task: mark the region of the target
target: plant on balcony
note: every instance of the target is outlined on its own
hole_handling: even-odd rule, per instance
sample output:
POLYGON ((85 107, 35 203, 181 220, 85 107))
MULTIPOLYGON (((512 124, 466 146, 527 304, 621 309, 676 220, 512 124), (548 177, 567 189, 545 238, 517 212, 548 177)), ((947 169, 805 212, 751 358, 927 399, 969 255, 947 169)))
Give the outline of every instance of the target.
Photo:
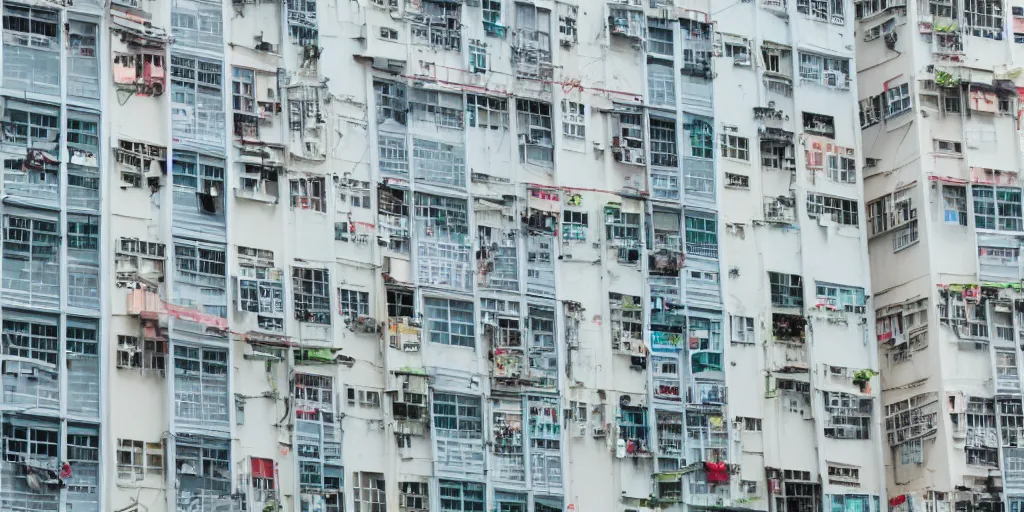
POLYGON ((870 369, 862 369, 854 372, 852 381, 855 385, 859 386, 862 392, 866 393, 870 392, 869 382, 872 377, 879 374, 875 371, 870 369))
POLYGON ((957 87, 960 83, 960 79, 954 77, 950 73, 940 70, 936 70, 935 75, 935 82, 937 86, 947 88, 957 87))

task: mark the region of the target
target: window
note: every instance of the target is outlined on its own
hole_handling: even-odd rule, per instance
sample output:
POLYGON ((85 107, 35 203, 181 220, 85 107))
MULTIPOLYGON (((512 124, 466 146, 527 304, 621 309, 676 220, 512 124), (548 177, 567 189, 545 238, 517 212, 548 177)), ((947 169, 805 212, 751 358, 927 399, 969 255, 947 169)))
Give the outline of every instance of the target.
POLYGON ((389 40, 398 41, 399 36, 398 31, 392 28, 382 26, 379 30, 379 38, 389 40))
POLYGON ((560 43, 564 46, 571 46, 576 44, 578 35, 577 27, 578 7, 572 5, 558 4, 559 37, 560 43))
POLYGON ((381 401, 381 391, 357 389, 349 386, 346 390, 347 398, 347 402, 349 406, 354 407, 358 404, 359 407, 368 408, 379 408, 381 401))
POLYGON ((325 269, 316 269, 293 267, 293 290, 294 296, 293 303, 295 319, 299 321, 327 325, 331 324, 329 288, 329 271, 325 269))
POLYGON ((5 297, 16 298, 26 306, 35 306, 40 305, 57 306, 61 275, 59 263, 59 248, 61 244, 60 226, 56 220, 5 215, 4 220, 3 255, 3 289, 5 297))
POLYGON ((953 91, 944 91, 942 95, 943 97, 943 102, 944 112, 948 114, 959 113, 961 112, 961 97, 958 89, 953 91))
POLYGON ((68 94, 74 96, 90 99, 99 99, 99 60, 96 54, 96 25, 73 18, 68 20, 68 38, 69 42, 68 67, 68 94))
POLYGON ((872 398, 862 398, 852 394, 837 392, 823 392, 826 416, 824 433, 825 437, 837 439, 854 439, 865 440, 870 438, 872 398))
POLYGON ((378 162, 379 168, 382 173, 389 173, 401 176, 408 176, 409 160, 406 137, 402 135, 390 134, 382 131, 378 133, 378 162))
POLYGON ((678 173, 674 170, 666 172, 652 171, 651 176, 651 183, 654 194, 654 197, 665 199, 678 199, 680 196, 680 186, 678 173))
MULTIPOLYGON (((482 422, 481 399, 477 397, 447 393, 435 392, 433 396, 432 414, 433 428, 441 431, 458 432, 458 437, 466 439, 481 439, 483 435, 482 430, 482 422)), ((449 436, 449 434, 442 434, 442 436, 449 436)))
POLYGON ((465 200, 450 197, 417 193, 414 198, 415 202, 414 227, 418 237, 417 279, 422 284, 452 288, 468 291, 472 290, 472 271, 469 264, 472 247, 469 236, 468 208, 465 200))
POLYGON ((164 456, 162 442, 149 443, 135 440, 118 439, 117 460, 118 481, 127 482, 141 481, 148 475, 162 478, 164 469, 163 460, 164 456))
POLYGON ((808 16, 815 21, 824 22, 830 22, 841 26, 844 22, 844 0, 797 0, 797 11, 808 16))
POLYGON ((142 174, 155 166, 162 171, 166 164, 166 148, 159 146, 123 140, 119 140, 115 153, 116 160, 120 164, 121 184, 137 188, 142 186, 142 174))
POLYGON ((292 208, 297 208, 319 212, 326 212, 326 186, 325 179, 321 177, 315 178, 300 178, 290 180, 290 195, 292 208))
POLYGON ((897 252, 916 243, 918 240, 918 228, 917 221, 915 220, 899 228, 893 232, 893 251, 897 252))
POLYGON ((689 127, 689 132, 691 151, 691 156, 701 158, 712 159, 714 152, 713 130, 711 124, 702 120, 693 120, 689 127))
POLYGON ((962 143, 959 142, 937 139, 933 139, 935 152, 960 156, 962 155, 962 143))
POLYGON ((650 59, 647 63, 649 95, 649 100, 652 105, 675 107, 676 101, 675 70, 669 63, 658 59, 650 59))
POLYGON ((174 137, 184 139, 199 145, 221 147, 224 143, 225 118, 222 94, 223 78, 223 65, 218 61, 171 55, 172 129, 174 137))
POLYGON ((717 221, 713 215, 687 211, 685 215, 685 231, 686 251, 687 255, 698 256, 712 258, 717 258, 717 221))
POLYGON ((172 33, 176 45, 193 49, 198 49, 210 51, 222 51, 223 37, 223 27, 221 11, 217 6, 201 3, 195 4, 175 3, 171 12, 172 33))
POLYGON ((724 44, 724 53, 727 58, 732 58, 735 66, 749 66, 751 65, 748 43, 726 42, 724 44))
POLYGON ((440 2, 433 0, 422 0, 422 15, 413 18, 412 31, 413 40, 418 44, 427 45, 455 51, 461 50, 461 5, 440 2))
POLYGON ((275 473, 275 462, 270 459, 251 457, 250 464, 252 487, 255 501, 262 503, 275 498, 276 492, 275 473))
POLYGON ((465 147, 461 144, 452 144, 440 141, 417 138, 413 138, 413 162, 414 176, 416 180, 437 185, 464 188, 466 184, 466 166, 465 147))
POLYGON ((737 135, 721 134, 721 141, 722 157, 749 161, 749 139, 745 137, 735 136, 737 135))
POLYGON ((175 441, 175 456, 171 467, 175 469, 174 479, 194 482, 195 488, 204 490, 202 496, 227 496, 232 492, 231 477, 230 441, 226 439, 194 435, 178 434, 175 441))
POLYGON ((256 313, 259 321, 270 321, 269 317, 263 315, 269 315, 277 317, 284 314, 284 294, 281 271, 273 267, 274 263, 274 256, 272 251, 263 250, 239 246, 237 250, 239 263, 238 290, 238 311, 256 313))
POLYGON ((648 33, 647 50, 649 54, 654 54, 671 58, 674 54, 673 45, 673 31, 671 26, 663 20, 654 18, 648 18, 648 33))
POLYGON ((741 316, 731 316, 731 341, 735 343, 750 344, 755 343, 756 339, 754 318, 741 316))
POLYGON ((167 352, 166 341, 150 339, 144 340, 141 350, 138 336, 118 335, 117 364, 117 368, 124 369, 137 369, 163 372, 165 368, 165 356, 167 352))
POLYGON ((765 72, 790 76, 791 74, 788 63, 791 55, 791 50, 774 46, 762 45, 762 58, 765 72))
POLYGON ((647 423, 647 417, 648 409, 644 407, 620 405, 620 411, 618 419, 620 438, 626 441, 628 446, 631 442, 635 448, 635 454, 642 453, 648 449, 649 431, 649 427, 647 423))
MULTIPOLYGON (((862 19, 869 18, 878 14, 894 8, 906 5, 906 0, 869 0, 856 3, 856 19, 862 19)), ((936 14, 941 15, 941 13, 934 12, 935 0, 933 0, 931 4, 933 8, 932 14, 936 14)), ((947 12, 946 16, 950 16, 947 12)))
POLYGON ((227 350, 204 348, 175 344, 174 355, 175 418, 181 424, 212 428, 226 431, 228 427, 229 404, 227 375, 228 371, 227 350))
POLYGON ((342 316, 347 316, 353 318, 360 316, 365 316, 369 315, 369 309, 368 292, 364 292, 344 289, 339 289, 339 311, 342 316))
POLYGON ((905 441, 899 446, 902 464, 923 464, 923 438, 919 437, 918 438, 906 441, 905 441))
POLYGON ((824 87, 845 90, 849 88, 849 59, 835 58, 804 52, 800 52, 800 76, 803 81, 815 83, 824 87))
POLYGON ((860 123, 862 130, 877 123, 881 120, 882 114, 882 95, 877 95, 860 101, 860 123))
POLYGON ((586 241, 586 235, 588 227, 588 213, 571 210, 563 210, 562 236, 563 240, 586 241))
POLYGON ((655 118, 650 118, 650 124, 651 154, 651 165, 667 167, 676 167, 678 162, 677 153, 675 122, 671 120, 655 118))
POLYGON ((488 128, 493 130, 504 129, 508 129, 508 99, 496 98, 487 96, 467 94, 467 109, 469 126, 473 127, 488 128))
POLYGON ((1021 190, 1014 188, 998 187, 996 190, 996 199, 998 222, 998 229, 1008 231, 1022 231, 1022 221, 1021 190))
POLYGON ((232 108, 236 113, 255 114, 255 70, 233 67, 232 72, 232 108))
POLYGON ((207 216, 215 216, 221 223, 224 210, 223 200, 224 182, 224 161, 197 154, 177 150, 174 154, 172 171, 174 206, 175 211, 187 215, 196 210, 207 216))
POLYGON ((624 213, 617 209, 610 208, 606 208, 605 213, 605 217, 607 236, 608 240, 613 241, 624 241, 627 245, 631 242, 635 242, 639 241, 640 235, 640 214, 624 213))
POLYGON ((409 92, 408 107, 414 120, 432 125, 434 128, 438 127, 461 130, 463 126, 463 111, 462 96, 457 94, 414 88, 409 92))
POLYGON ((367 209, 371 208, 371 195, 369 182, 349 179, 348 181, 342 180, 338 187, 338 199, 340 204, 350 203, 352 207, 367 209))
POLYGON ((32 7, 6 4, 3 9, 3 30, 4 34, 3 55, 4 87, 53 95, 59 95, 60 75, 60 14, 56 11, 32 7))
POLYGON ((257 164, 243 164, 243 169, 239 176, 239 185, 237 189, 240 193, 244 190, 245 194, 239 194, 238 198, 246 198, 259 201, 272 202, 276 202, 279 195, 278 182, 279 172, 280 168, 271 166, 265 166, 257 164))
POLYGON ((429 507, 428 491, 429 485, 425 482, 399 482, 399 508, 408 512, 426 512, 429 507))
POLYGON ((768 272, 769 276, 771 300, 773 306, 786 307, 803 307, 803 296, 802 277, 798 275, 793 275, 774 272, 768 272))
POLYGON ((425 307, 426 328, 431 342, 473 348, 475 344, 473 305, 471 302, 436 298, 425 298, 425 307))
POLYGON ((736 421, 741 424, 744 431, 751 431, 758 432, 762 431, 762 418, 741 417, 737 417, 736 421))
POLYGON ((853 157, 843 155, 833 154, 828 154, 827 159, 828 166, 827 169, 827 176, 830 180, 841 183, 856 183, 857 179, 856 170, 856 163, 853 157))
POLYGON ((863 308, 866 304, 866 300, 865 293, 863 288, 820 282, 816 282, 816 306, 826 305, 835 307, 844 310, 863 308))
POLYGON ((481 42, 477 40, 470 40, 468 47, 469 53, 469 71, 472 73, 486 73, 488 70, 487 47, 486 43, 481 42))
POLYGON ((354 486, 353 490, 354 494, 353 499, 355 512, 387 512, 386 503, 386 489, 384 475, 377 473, 353 472, 353 478, 354 486))
POLYGON ((209 281, 209 278, 219 278, 223 279, 226 275, 226 256, 222 246, 200 244, 186 240, 176 240, 174 244, 174 255, 175 267, 180 272, 179 281, 198 282, 209 281))
POLYGON ((583 104, 566 100, 562 100, 561 104, 562 112, 562 117, 563 135, 567 137, 580 139, 585 138, 585 112, 583 104))
POLYGON ((831 218, 833 222, 843 225, 857 226, 859 223, 858 206, 856 201, 837 197, 811 193, 807 193, 807 208, 808 216, 814 218, 825 215, 831 218))
POLYGON ((98 118, 78 112, 69 112, 66 126, 67 130, 67 143, 70 148, 82 150, 88 152, 97 153, 99 150, 99 137, 98 118))
POLYGON ((1022 221, 1021 190, 1017 188, 1007 187, 995 187, 974 185, 972 189, 976 227, 980 229, 995 229, 1007 231, 1020 231, 1024 229, 1022 221))
POLYGON ((944 218, 945 223, 952 223, 967 227, 967 208, 966 189, 964 186, 942 185, 942 190, 944 218))
POLYGON ((485 506, 485 485, 481 483, 446 480, 441 479, 439 483, 439 495, 441 512, 483 512, 487 510, 485 506))
POLYGON ((68 294, 67 302, 71 306, 97 310, 99 296, 98 292, 99 286, 98 270, 99 260, 99 218, 95 216, 68 214, 67 219, 67 257, 69 264, 66 270, 68 294))
POLYGON ((516 102, 517 114, 517 125, 519 129, 520 157, 522 161, 547 167, 551 166, 553 162, 553 150, 551 104, 542 102, 517 98, 516 102))
POLYGON ((57 107, 48 105, 29 103, 24 103, 12 100, 7 100, 5 105, 4 120, 5 130, 3 139, 5 143, 34 148, 45 148, 52 145, 54 141, 59 140, 59 113, 57 107))
POLYGON ((505 27, 501 25, 501 2, 498 0, 483 0, 482 4, 483 22, 484 29, 487 35, 500 37, 504 35, 504 31, 505 27))
POLYGON ((888 119, 903 114, 911 110, 911 98, 909 90, 909 84, 905 83, 904 84, 889 88, 886 93, 886 119, 888 119))
POLYGON ((407 91, 404 84, 374 80, 374 87, 377 118, 377 124, 384 124, 387 120, 391 120, 401 125, 406 125, 408 108, 407 97, 407 91))
POLYGON ((1003 6, 1001 0, 964 0, 964 15, 965 27, 970 35, 995 39, 1001 39, 1003 34, 1003 6))
POLYGON ((802 112, 803 130, 813 134, 825 136, 831 138, 835 137, 835 126, 834 117, 826 115, 809 112, 802 112))
POLYGON ((3 344, 3 352, 10 356, 30 359, 54 365, 58 365, 58 330, 56 318, 31 316, 5 310, 2 324, 3 344))
POLYGON ((414 309, 414 297, 412 292, 398 289, 393 289, 389 288, 387 291, 387 308, 389 317, 404 317, 411 318, 415 316, 414 309))
POLYGON ((873 26, 867 29, 863 39, 866 43, 877 39, 883 36, 894 32, 897 25, 896 18, 891 18, 884 22, 873 26))
POLYGON ((521 41, 530 41, 531 50, 527 51, 526 55, 513 57, 513 61, 517 64, 517 75, 535 78, 551 78, 551 63, 552 59, 550 31, 551 23, 551 10, 536 7, 532 4, 522 3, 515 3, 515 31, 517 39, 521 41))
POLYGON ((856 486, 859 480, 859 469, 854 467, 829 465, 827 468, 828 473, 829 483, 841 485, 847 485, 852 484, 856 486))

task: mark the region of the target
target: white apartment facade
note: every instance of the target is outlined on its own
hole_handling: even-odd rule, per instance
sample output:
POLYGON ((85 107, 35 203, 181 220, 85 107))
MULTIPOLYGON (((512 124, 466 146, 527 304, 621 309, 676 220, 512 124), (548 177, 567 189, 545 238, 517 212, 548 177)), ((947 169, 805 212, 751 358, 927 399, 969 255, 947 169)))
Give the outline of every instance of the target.
POLYGON ((344 3, 302 0, 48 2, 4 0, 3 79, 3 270, 0 508, 17 511, 424 511, 755 510, 779 512, 879 512, 886 493, 876 352, 863 194, 853 11, 845 3, 763 0, 718 5, 707 0, 624 2, 377 0, 344 3))
POLYGON ((1024 4, 1012 1, 927 1, 858 2, 857 60, 869 242, 883 404, 887 485, 892 510, 1018 510, 1024 493, 1020 440, 1022 411, 1018 340, 1021 325, 1020 260, 1020 161, 1019 65, 1024 34, 1024 4))

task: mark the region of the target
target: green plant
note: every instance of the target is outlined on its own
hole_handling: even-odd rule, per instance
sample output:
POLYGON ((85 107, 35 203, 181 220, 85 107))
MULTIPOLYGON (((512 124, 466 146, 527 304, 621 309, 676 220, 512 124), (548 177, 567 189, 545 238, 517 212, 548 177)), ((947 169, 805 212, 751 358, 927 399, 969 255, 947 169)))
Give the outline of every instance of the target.
POLYGON ((956 87, 960 84, 960 80, 949 73, 941 70, 936 70, 935 75, 935 82, 937 86, 942 87, 948 88, 952 87, 956 87))
POLYGON ((868 382, 873 376, 878 375, 878 372, 870 369, 863 369, 855 372, 853 376, 853 383, 859 385, 868 382))

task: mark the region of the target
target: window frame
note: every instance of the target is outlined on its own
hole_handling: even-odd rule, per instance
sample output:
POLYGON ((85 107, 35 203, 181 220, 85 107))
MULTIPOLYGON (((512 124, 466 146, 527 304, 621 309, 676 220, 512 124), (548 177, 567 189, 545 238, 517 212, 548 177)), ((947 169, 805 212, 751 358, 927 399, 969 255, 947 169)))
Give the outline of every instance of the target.
POLYGON ((474 319, 474 305, 472 301, 468 301, 436 297, 424 297, 423 304, 424 319, 425 325, 430 342, 446 345, 476 349, 475 339, 476 327, 474 319), (468 320, 464 318, 457 319, 453 317, 453 312, 458 312, 463 316, 468 314, 468 320), (444 317, 432 315, 444 313, 444 317), (456 326, 461 328, 457 331, 453 330, 456 326))

